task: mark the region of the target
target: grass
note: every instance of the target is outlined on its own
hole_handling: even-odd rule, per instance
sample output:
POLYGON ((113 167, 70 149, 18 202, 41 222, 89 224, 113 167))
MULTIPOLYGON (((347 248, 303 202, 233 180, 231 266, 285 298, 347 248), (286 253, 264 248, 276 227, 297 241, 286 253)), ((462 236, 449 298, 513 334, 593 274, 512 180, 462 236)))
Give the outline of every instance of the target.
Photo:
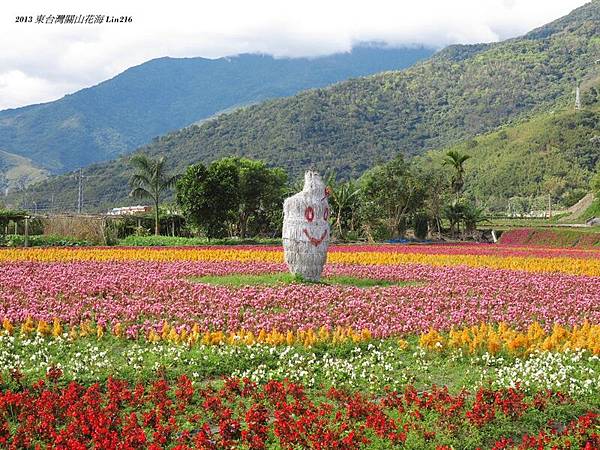
POLYGON ((118 241, 118 245, 127 246, 194 246, 217 245, 281 245, 281 239, 277 238, 255 238, 241 239, 237 238, 209 239, 202 237, 183 237, 161 236, 138 236, 132 235, 118 241))
POLYGON ((595 217, 600 217, 600 198, 596 198, 588 208, 582 213, 578 219, 579 222, 584 223, 589 219, 595 217))
POLYGON ((337 276, 325 277, 319 282, 311 282, 286 272, 278 272, 276 273, 251 274, 210 275, 197 277, 192 277, 188 279, 193 282, 233 287, 256 286, 269 286, 299 284, 314 284, 326 286, 333 286, 337 285, 348 286, 352 286, 362 288, 394 286, 413 286, 423 284, 419 281, 396 281, 377 279, 361 278, 349 276, 337 276))
POLYGON ((543 218, 517 218, 519 217, 511 218, 498 217, 496 218, 492 218, 487 221, 480 224, 479 227, 483 229, 487 229, 491 228, 498 229, 511 229, 517 227, 525 227, 544 226, 551 225, 549 219, 543 218))

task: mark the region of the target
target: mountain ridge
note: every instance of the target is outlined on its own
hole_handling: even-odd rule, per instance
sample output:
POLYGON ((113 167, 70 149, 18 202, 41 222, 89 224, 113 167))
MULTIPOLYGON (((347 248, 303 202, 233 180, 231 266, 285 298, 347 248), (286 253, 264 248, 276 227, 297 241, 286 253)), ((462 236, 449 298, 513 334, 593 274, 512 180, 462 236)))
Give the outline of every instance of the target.
MULTIPOLYGON (((171 169, 181 171, 189 164, 199 161, 209 162, 224 156, 236 155, 260 159, 285 168, 293 177, 310 167, 336 172, 343 177, 355 177, 374 164, 390 159, 399 152, 409 157, 453 145, 508 123, 526 119, 549 108, 563 108, 573 103, 575 84, 597 78, 600 66, 592 64, 600 55, 600 3, 596 1, 578 8, 568 15, 520 37, 497 43, 451 46, 403 71, 387 72, 341 82, 326 88, 311 89, 290 97, 271 100, 220 116, 199 126, 192 126, 161 137, 138 149, 152 155, 171 155, 171 169)), ((97 205, 126 201, 127 185, 127 158, 121 158, 89 168, 89 174, 95 176, 88 193, 97 200, 97 205)), ((52 188, 61 190, 64 182, 57 179, 52 188)), ((50 189, 50 185, 41 185, 33 190, 39 193, 43 188, 50 189)))
POLYGON ((130 68, 110 79, 67 95, 55 101, 0 111, 0 148, 25 157, 54 173, 59 173, 124 154, 148 142, 154 137, 180 128, 229 108, 280 96, 291 95, 305 88, 327 85, 350 77, 377 72, 384 69, 405 67, 433 53, 432 49, 418 48, 384 48, 372 46, 357 46, 350 52, 312 58, 276 58, 262 54, 244 54, 226 58, 157 58, 130 68))

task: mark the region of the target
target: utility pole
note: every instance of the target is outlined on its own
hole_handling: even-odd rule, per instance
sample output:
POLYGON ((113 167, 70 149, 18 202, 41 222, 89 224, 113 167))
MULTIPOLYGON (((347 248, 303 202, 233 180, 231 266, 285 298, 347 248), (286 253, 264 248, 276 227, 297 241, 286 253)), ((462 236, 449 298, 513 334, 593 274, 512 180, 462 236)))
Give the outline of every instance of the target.
POLYGON ((83 181, 82 168, 80 168, 78 180, 78 214, 81 214, 82 210, 83 196, 83 181))
POLYGON ((576 110, 580 110, 581 109, 580 90, 579 83, 576 88, 576 92, 575 107, 576 110))
POLYGON ((29 246, 29 216, 25 216, 24 236, 24 246, 27 247, 29 246))

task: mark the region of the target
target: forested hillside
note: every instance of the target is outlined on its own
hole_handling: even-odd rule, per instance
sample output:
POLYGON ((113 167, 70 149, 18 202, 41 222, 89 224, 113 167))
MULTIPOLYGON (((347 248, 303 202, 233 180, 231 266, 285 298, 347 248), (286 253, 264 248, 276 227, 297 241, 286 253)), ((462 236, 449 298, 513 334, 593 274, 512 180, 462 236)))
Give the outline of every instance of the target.
POLYGON ((351 52, 315 58, 275 58, 265 55, 249 54, 212 60, 203 58, 159 58, 129 69, 117 76, 96 86, 82 90, 53 102, 10 110, 0 111, 0 149, 29 158, 36 164, 55 173, 60 173, 96 162, 114 158, 150 141, 153 137, 181 128, 225 110, 271 98, 291 95, 308 88, 325 86, 338 81, 388 70, 405 68, 432 54, 433 50, 422 48, 382 48, 367 45, 357 47, 351 52))
POLYGON ((449 149, 472 156, 466 163, 466 193, 491 207, 506 207, 506 200, 514 196, 533 197, 550 195, 553 201, 568 207, 588 191, 591 178, 597 170, 600 157, 600 107, 598 97, 594 95, 594 103, 583 104, 582 110, 576 110, 571 106, 540 113, 531 118, 443 149, 429 152, 423 160, 438 163, 449 149))
POLYGON ((32 183, 46 179, 48 175, 47 170, 43 169, 36 165, 28 158, 4 151, 0 149, 0 194, 4 195, 7 189, 12 188, 21 189, 32 183))
MULTIPOLYGON (((600 65, 594 62, 600 58, 600 2, 595 1, 579 8, 567 16, 518 38, 494 44, 452 46, 407 70, 384 73, 340 83, 328 88, 310 90, 288 98, 273 100, 220 116, 199 126, 193 126, 157 139, 140 150, 152 155, 163 154, 170 158, 173 170, 182 171, 188 164, 198 161, 209 161, 228 155, 239 155, 265 160, 271 165, 284 167, 293 177, 311 166, 324 172, 333 171, 345 177, 357 176, 376 162, 387 160, 398 152, 414 155, 456 144, 504 124, 523 120, 551 109, 562 109, 573 103, 575 86, 579 83, 587 85, 598 76, 600 65)), ((124 198, 127 192, 127 160, 123 158, 95 166, 87 170, 89 195, 98 205, 124 198)), ((30 196, 42 201, 50 191, 57 193, 69 203, 67 196, 73 191, 68 176, 35 187, 30 196)), ((560 170, 553 174, 554 167, 543 176, 560 176, 560 170)), ((510 151, 515 158, 521 158, 522 152, 510 151)), ((534 180, 537 189, 543 182, 534 180)), ((516 159, 515 165, 525 163, 516 159)), ((494 170, 494 163, 487 168, 494 170)))

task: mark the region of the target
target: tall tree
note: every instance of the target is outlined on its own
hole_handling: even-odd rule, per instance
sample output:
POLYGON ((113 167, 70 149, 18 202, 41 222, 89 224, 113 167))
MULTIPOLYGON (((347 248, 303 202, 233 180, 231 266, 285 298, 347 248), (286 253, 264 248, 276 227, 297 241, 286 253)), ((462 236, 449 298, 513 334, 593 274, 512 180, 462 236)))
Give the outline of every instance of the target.
POLYGON ((238 166, 239 174, 239 204, 237 216, 237 227, 241 238, 245 238, 248 231, 249 223, 253 222, 258 230, 260 226, 259 222, 264 222, 264 218, 272 215, 275 210, 280 211, 283 201, 285 187, 287 180, 287 175, 281 168, 268 168, 264 162, 242 158, 230 158, 238 166))
POLYGON ((287 176, 281 168, 268 168, 264 162, 234 157, 228 157, 214 162, 207 168, 200 164, 192 165, 177 185, 177 200, 190 221, 203 229, 210 238, 224 235, 229 227, 237 229, 240 237, 245 238, 249 231, 256 233, 273 227, 280 217, 287 176))
POLYGON ((239 171, 235 163, 229 159, 213 162, 208 168, 200 163, 188 167, 187 171, 177 182, 177 203, 182 209, 184 215, 189 222, 203 229, 207 237, 212 238, 226 236, 228 230, 227 226, 235 217, 239 204, 239 171))
MULTIPOLYGON (((425 189, 422 181, 413 171, 410 165, 405 162, 401 154, 383 166, 377 166, 365 173, 360 179, 361 193, 361 213, 368 227, 381 229, 382 224, 386 229, 388 237, 398 236, 404 234, 409 215, 422 208, 425 197, 425 189)), ((366 229, 367 234, 371 233, 366 229)))
POLYGON ((426 191, 423 207, 426 214, 433 227, 437 232, 441 239, 442 227, 442 218, 444 211, 444 206, 448 203, 448 199, 451 195, 447 189, 449 178, 445 171, 439 170, 439 163, 435 161, 428 154, 424 157, 411 159, 411 161, 414 171, 422 181, 426 191))
POLYGON ((465 171, 464 164, 470 157, 470 155, 460 153, 459 151, 449 150, 446 154, 443 160, 443 165, 447 165, 453 168, 454 172, 452 176, 452 187, 458 201, 461 192, 464 186, 464 177, 465 171))
POLYGON ((175 185, 177 179, 177 175, 167 175, 164 156, 154 159, 142 153, 134 154, 130 159, 130 164, 134 167, 135 171, 130 180, 131 191, 130 196, 141 198, 151 198, 154 204, 155 218, 155 235, 159 235, 160 231, 159 210, 160 201, 164 193, 175 185))

